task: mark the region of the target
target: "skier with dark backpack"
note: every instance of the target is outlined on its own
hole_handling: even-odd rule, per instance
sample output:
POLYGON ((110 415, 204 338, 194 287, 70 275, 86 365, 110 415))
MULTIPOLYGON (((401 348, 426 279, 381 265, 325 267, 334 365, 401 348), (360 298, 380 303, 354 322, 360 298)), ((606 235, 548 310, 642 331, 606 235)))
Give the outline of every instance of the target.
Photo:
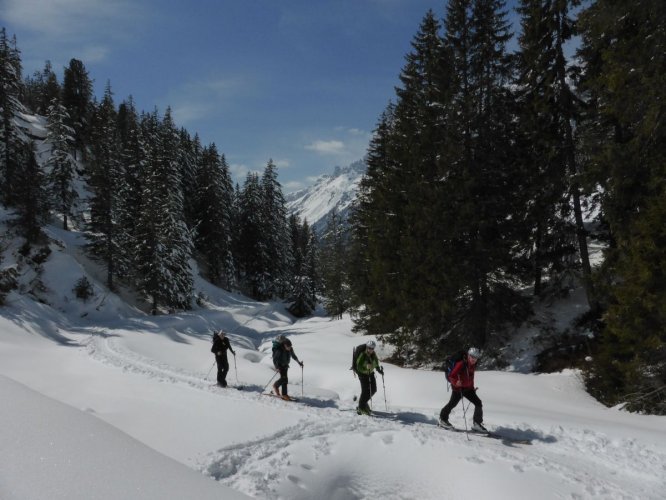
POLYGON ((210 351, 214 353, 218 369, 217 374, 217 384, 221 387, 227 387, 226 376, 229 370, 229 363, 227 357, 227 349, 235 356, 235 353, 230 344, 229 340, 226 336, 224 331, 220 330, 213 334, 213 343, 210 351))
POLYGON ((461 350, 447 357, 443 365, 443 369, 447 382, 447 393, 451 384, 449 380, 449 377, 456 364, 461 361, 464 361, 467 353, 465 350, 461 350))
POLYGON ((371 340, 366 343, 357 347, 354 351, 354 357, 352 369, 358 375, 361 386, 361 393, 357 410, 358 415, 370 415, 371 411, 368 402, 377 391, 376 379, 374 373, 375 369, 383 376, 383 369, 379 364, 379 360, 375 352, 376 343, 371 340))
POLYGON ((358 375, 356 364, 357 360, 360 354, 365 351, 368 344, 369 343, 365 342, 361 344, 360 344, 353 348, 353 352, 351 368, 350 368, 353 372, 355 377, 356 376, 358 375))
POLYGON ((281 335, 277 340, 273 341, 272 352, 272 357, 275 369, 279 372, 280 377, 273 385, 273 391, 275 395, 285 400, 291 400, 288 394, 288 372, 290 359, 294 359, 303 368, 303 362, 301 362, 293 351, 292 344, 290 340, 281 335), (279 391, 281 387, 282 392, 279 391))
POLYGON ((483 415, 482 402, 476 393, 474 385, 474 375, 476 363, 481 356, 480 350, 472 346, 466 353, 455 355, 447 359, 447 364, 452 366, 450 370, 447 374, 447 381, 451 384, 452 392, 449 402, 442 409, 440 413, 439 425, 446 428, 453 428, 448 419, 450 413, 463 397, 467 399, 474 405, 473 424, 471 429, 476 432, 488 432, 483 423, 483 415))

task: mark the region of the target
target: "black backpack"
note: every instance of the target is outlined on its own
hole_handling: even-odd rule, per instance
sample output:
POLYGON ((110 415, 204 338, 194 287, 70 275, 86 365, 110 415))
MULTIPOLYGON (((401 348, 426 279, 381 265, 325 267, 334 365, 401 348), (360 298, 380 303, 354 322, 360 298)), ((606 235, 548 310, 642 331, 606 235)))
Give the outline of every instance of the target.
POLYGON ((364 343, 359 345, 354 348, 353 349, 352 365, 350 369, 355 373, 357 373, 356 368, 356 363, 359 356, 366 348, 366 343, 364 343))
POLYGON ((451 372, 455 366, 457 362, 465 360, 466 352, 465 350, 461 350, 454 354, 448 356, 445 360, 443 367, 445 374, 447 382, 449 382, 449 376, 451 372))

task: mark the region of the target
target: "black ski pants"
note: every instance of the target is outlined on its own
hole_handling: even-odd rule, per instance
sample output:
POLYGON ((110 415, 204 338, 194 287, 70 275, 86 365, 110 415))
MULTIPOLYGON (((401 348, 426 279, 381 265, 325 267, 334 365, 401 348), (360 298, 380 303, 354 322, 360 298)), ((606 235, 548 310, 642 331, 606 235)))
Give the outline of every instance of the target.
POLYGON ((283 366, 278 368, 280 376, 280 378, 275 382, 274 386, 277 390, 281 388, 281 395, 288 395, 288 366, 283 366))
POLYGON ((453 409, 460 401, 464 397, 470 401, 475 407, 473 417, 473 421, 479 423, 483 423, 483 415, 482 402, 476 393, 475 389, 463 389, 461 390, 453 390, 449 401, 446 406, 443 407, 440 413, 440 418, 443 420, 448 420, 450 413, 453 409))
POLYGON ((374 372, 370 374, 358 374, 359 379, 361 386, 361 394, 359 399, 359 403, 358 407, 365 410, 370 410, 368 402, 377 391, 377 387, 376 378, 374 372))
POLYGON ((225 351, 224 354, 215 356, 217 365, 217 382, 221 387, 227 387, 226 376, 229 370, 229 364, 226 353, 225 351))

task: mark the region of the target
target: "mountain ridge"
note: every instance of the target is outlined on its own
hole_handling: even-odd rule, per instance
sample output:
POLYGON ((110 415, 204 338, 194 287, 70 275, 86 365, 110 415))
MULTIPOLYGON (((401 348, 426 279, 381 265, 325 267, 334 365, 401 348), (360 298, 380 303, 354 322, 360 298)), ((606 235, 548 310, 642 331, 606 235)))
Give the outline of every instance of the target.
POLYGON ((332 174, 322 174, 311 186, 289 194, 285 198, 288 213, 297 215, 303 220, 307 220, 309 224, 317 234, 321 234, 325 227, 329 214, 335 209, 345 222, 357 193, 360 181, 368 168, 363 160, 358 160, 345 167, 336 166, 332 174))

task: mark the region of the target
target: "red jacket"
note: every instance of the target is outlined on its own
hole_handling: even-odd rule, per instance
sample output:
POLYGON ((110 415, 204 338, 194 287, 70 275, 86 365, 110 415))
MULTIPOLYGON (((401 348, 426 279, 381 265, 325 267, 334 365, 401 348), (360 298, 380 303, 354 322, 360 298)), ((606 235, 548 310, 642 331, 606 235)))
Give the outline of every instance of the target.
POLYGON ((454 366, 449 376, 449 380, 454 390, 467 389, 474 389, 474 379, 475 365, 462 361, 458 361, 454 366))

